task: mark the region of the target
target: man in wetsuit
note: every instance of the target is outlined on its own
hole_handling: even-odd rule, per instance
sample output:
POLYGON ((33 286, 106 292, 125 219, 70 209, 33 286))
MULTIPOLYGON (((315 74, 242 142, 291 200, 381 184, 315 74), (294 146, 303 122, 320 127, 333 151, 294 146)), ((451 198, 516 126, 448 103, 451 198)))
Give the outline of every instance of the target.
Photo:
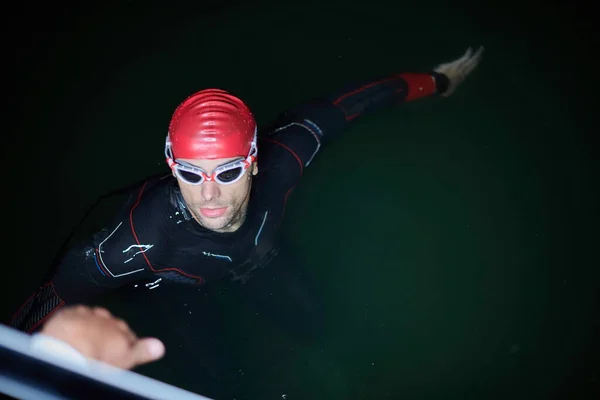
POLYGON ((268 129, 259 134, 252 113, 241 100, 224 91, 216 89, 203 90, 190 96, 177 107, 171 120, 165 146, 165 155, 172 174, 145 182, 133 192, 121 211, 100 231, 69 249, 56 270, 16 313, 9 325, 29 333, 38 330, 46 319, 64 305, 89 301, 98 295, 117 288, 139 285, 152 289, 163 282, 177 282, 194 285, 220 280, 226 277, 245 282, 253 271, 266 265, 277 252, 277 228, 281 223, 287 199, 303 173, 324 145, 340 136, 351 121, 391 105, 434 95, 449 96, 478 65, 483 48, 474 52, 469 48, 461 58, 438 66, 431 73, 400 73, 354 85, 303 105, 286 113, 268 129))

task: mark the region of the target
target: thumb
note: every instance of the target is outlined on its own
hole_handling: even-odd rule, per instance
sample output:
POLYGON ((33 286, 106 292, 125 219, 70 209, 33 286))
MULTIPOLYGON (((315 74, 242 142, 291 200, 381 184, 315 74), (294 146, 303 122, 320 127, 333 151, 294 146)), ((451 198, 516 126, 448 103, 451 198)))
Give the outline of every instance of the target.
POLYGON ((163 343, 158 339, 154 338, 143 338, 138 340, 135 344, 132 349, 132 361, 134 365, 138 365, 147 363, 158 360, 164 356, 165 352, 165 347, 163 343))

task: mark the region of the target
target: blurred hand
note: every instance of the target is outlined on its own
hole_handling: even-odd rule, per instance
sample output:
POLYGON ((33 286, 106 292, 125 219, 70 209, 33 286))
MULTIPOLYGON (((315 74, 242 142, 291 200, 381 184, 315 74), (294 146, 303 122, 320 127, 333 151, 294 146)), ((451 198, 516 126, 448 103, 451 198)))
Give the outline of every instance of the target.
POLYGON ((124 369, 130 369, 136 366, 158 360, 163 357, 165 350, 163 343, 155 338, 138 338, 131 330, 126 322, 113 316, 109 311, 103 308, 78 305, 66 307, 56 312, 44 325, 41 333, 66 342, 85 356, 124 369))
POLYGON ((449 79, 449 85, 447 91, 440 95, 447 97, 451 95, 456 89, 478 65, 482 57, 484 47, 480 46, 474 54, 471 47, 469 47, 464 55, 460 58, 450 62, 441 64, 434 68, 434 71, 446 75, 449 79))

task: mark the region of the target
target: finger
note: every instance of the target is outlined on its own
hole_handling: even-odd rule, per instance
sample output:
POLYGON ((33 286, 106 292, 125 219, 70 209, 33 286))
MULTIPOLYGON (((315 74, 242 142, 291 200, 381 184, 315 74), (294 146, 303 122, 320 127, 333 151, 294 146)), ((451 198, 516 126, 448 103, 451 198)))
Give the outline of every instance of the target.
POLYGON ((119 331, 128 335, 128 336, 133 335, 135 338, 135 335, 126 321, 113 315, 109 313, 110 315, 110 321, 106 323, 110 324, 119 331))
POLYGON ((165 347, 163 343, 158 339, 154 338, 144 338, 138 340, 134 345, 132 349, 131 356, 131 367, 155 361, 163 357, 165 353, 165 347))
POLYGON ((480 46, 475 54, 474 58, 475 57, 479 58, 481 57, 483 53, 485 48, 483 47, 485 46, 480 46))
POLYGON ((109 318, 113 316, 112 315, 107 309, 100 307, 94 307, 93 309, 93 313, 98 316, 105 318, 109 318))
POLYGON ((116 318, 114 318, 114 320, 116 327, 122 331, 127 332, 131 332, 131 330, 127 322, 122 319, 116 318))
POLYGON ((473 63, 477 63, 478 61, 476 54, 474 55, 471 48, 469 48, 468 57, 461 62, 460 67, 466 73, 468 73, 470 68, 473 63))
POLYGON ((441 69, 445 69, 450 67, 459 68, 463 65, 462 64, 469 60, 469 56, 470 57, 472 52, 472 48, 470 46, 463 55, 459 58, 449 62, 440 64, 433 70, 441 69))
POLYGON ((440 64, 434 68, 434 71, 437 72, 443 71, 449 67, 452 63, 442 63, 444 64, 440 64))
POLYGON ((469 62, 466 68, 466 73, 470 73, 472 71, 478 66, 481 60, 483 52, 483 46, 481 46, 469 61, 469 62))
POLYGON ((137 336, 124 321, 120 320, 116 321, 115 322, 116 327, 121 334, 124 335, 124 338, 130 346, 134 346, 137 341, 139 340, 137 336))
POLYGON ((91 308, 80 304, 78 305, 72 306, 69 310, 69 312, 72 312, 78 314, 89 314, 91 308))
POLYGON ((478 63, 480 60, 482 56, 484 48, 482 47, 484 46, 480 46, 480 47, 472 56, 469 61, 469 62, 474 63, 478 63))
POLYGON ((464 55, 459 59, 459 63, 461 64, 467 61, 468 61, 472 54, 472 47, 469 47, 466 51, 464 55))
POLYGON ((479 63, 479 60, 474 59, 470 59, 468 63, 465 63, 462 67, 462 69, 463 75, 467 75, 477 67, 479 63))
POLYGON ((474 62, 466 66, 464 74, 467 75, 469 74, 478 66, 479 62, 477 61, 478 62, 474 62))

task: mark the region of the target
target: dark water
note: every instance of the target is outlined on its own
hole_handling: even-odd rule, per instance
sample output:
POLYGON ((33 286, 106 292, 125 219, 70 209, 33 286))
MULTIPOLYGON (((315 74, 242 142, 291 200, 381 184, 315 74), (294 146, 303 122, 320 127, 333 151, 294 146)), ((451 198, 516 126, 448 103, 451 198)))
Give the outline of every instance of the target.
POLYGON ((526 2, 473 6, 446 3, 304 2, 283 6, 267 0, 244 5, 191 2, 111 1, 85 6, 25 5, 15 18, 20 23, 5 35, 7 60, 14 60, 13 88, 5 114, 6 210, 3 245, 6 257, 2 313, 7 316, 34 289, 59 247, 87 208, 102 194, 164 169, 162 147, 170 114, 183 97, 203 87, 223 87, 245 99, 263 124, 286 108, 352 80, 397 71, 422 71, 460 56, 467 46, 487 46, 482 65, 456 94, 447 100, 427 100, 378 113, 353 125, 342 140, 321 152, 290 200, 283 231, 286 247, 274 268, 285 266, 312 283, 309 299, 291 296, 298 288, 275 284, 266 269, 252 290, 224 283, 198 291, 166 287, 138 295, 121 295, 101 300, 143 335, 158 335, 168 344, 166 359, 138 371, 207 396, 242 399, 593 399, 599 391, 599 367, 598 156, 595 100, 599 86, 590 13, 577 5, 544 7, 526 2), (255 304, 253 296, 263 296, 274 292, 275 311, 255 304), (300 314, 292 303, 306 301, 313 312, 300 314))

